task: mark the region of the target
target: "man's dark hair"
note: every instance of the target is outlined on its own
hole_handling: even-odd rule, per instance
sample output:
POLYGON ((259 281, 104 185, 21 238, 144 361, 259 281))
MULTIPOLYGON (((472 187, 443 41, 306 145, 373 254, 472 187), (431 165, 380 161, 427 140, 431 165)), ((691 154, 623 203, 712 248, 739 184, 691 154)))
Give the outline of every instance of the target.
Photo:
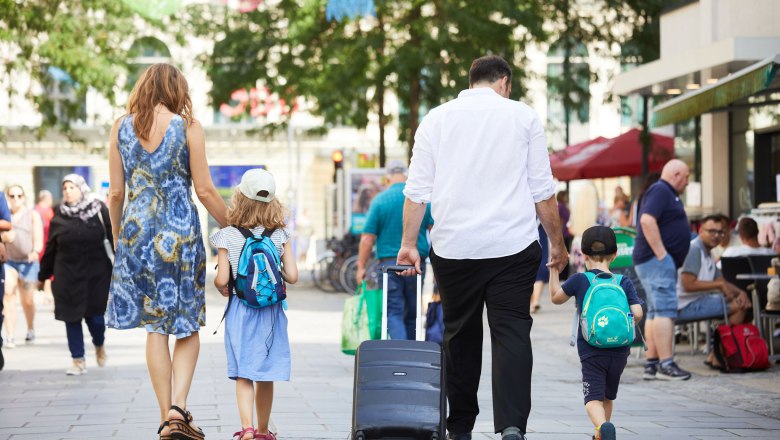
POLYGON ((755 220, 749 217, 744 217, 739 220, 737 229, 740 237, 748 238, 753 239, 757 239, 759 231, 757 223, 755 220))
POLYGON ((469 84, 471 85, 482 82, 492 83, 503 77, 508 77, 511 82, 512 75, 511 69, 508 63, 501 57, 494 55, 488 55, 479 58, 473 61, 469 73, 469 84))
POLYGON ((703 224, 710 221, 718 223, 722 223, 723 221, 723 217, 725 217, 721 214, 712 214, 706 216, 701 220, 701 224, 703 224))

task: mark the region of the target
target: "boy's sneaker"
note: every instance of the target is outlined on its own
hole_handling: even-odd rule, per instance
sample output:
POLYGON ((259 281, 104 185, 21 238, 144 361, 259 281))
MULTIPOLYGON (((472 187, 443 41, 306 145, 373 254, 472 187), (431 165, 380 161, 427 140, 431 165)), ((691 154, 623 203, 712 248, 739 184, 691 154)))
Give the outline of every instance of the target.
POLYGON ((26 334, 25 341, 27 344, 31 344, 34 343, 35 339, 35 334, 34 330, 28 330, 26 334))
POLYGON ((646 380, 656 380, 657 378, 657 372, 659 364, 657 363, 650 365, 651 364, 646 364, 644 368, 643 379, 646 380))
POLYGON ((657 377, 658 379, 667 380, 687 380, 691 377, 691 373, 680 368, 679 368, 675 362, 671 362, 667 367, 661 366, 658 368, 657 377))
POLYGON ((16 345, 14 339, 15 338, 7 338, 5 341, 5 347, 11 349, 16 347, 16 345))
POLYGON ((527 440, 526 437, 520 434, 511 434, 502 437, 502 440, 527 440))
POLYGON ((606 422, 601 425, 599 429, 600 435, 600 440, 616 440, 616 430, 613 424, 609 422, 606 422))
POLYGON ((471 433, 460 434, 456 434, 449 432, 446 438, 446 440, 472 440, 472 438, 471 433))

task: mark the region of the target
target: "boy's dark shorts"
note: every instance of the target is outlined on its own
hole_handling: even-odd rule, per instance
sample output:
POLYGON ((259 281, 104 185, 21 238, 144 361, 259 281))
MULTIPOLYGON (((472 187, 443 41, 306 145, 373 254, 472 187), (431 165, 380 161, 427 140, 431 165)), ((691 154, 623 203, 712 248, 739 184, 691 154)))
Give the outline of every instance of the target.
POLYGON ((618 387, 621 375, 627 363, 627 357, 623 357, 601 356, 597 355, 581 360, 582 368, 582 376, 584 400, 585 404, 594 400, 603 401, 604 399, 615 400, 617 396, 618 387))

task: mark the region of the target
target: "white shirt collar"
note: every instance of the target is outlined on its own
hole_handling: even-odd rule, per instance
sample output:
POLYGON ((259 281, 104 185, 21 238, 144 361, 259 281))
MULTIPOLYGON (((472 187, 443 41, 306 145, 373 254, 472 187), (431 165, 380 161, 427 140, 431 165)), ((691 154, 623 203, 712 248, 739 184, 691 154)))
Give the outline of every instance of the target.
POLYGON ((490 95, 494 95, 500 97, 500 96, 493 88, 489 87, 478 87, 476 88, 468 89, 464 90, 459 93, 458 98, 483 95, 485 96, 490 95))

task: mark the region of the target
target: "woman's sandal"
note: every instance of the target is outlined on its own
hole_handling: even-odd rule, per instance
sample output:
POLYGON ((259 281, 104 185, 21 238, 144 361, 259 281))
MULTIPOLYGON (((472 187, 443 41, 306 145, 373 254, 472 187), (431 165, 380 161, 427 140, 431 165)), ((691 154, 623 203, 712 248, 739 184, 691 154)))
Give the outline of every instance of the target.
POLYGON ((233 434, 233 439, 236 440, 244 440, 244 437, 246 433, 251 433, 253 434, 252 439, 256 439, 257 432, 253 427, 249 427, 241 430, 233 434))
POLYGON ((205 440, 205 435, 200 428, 193 428, 190 424, 193 420, 191 413, 178 407, 179 406, 172 405, 170 409, 179 413, 183 419, 169 419, 171 438, 177 440, 205 440))
POLYGON ((277 438, 275 434, 269 430, 268 434, 263 434, 257 431, 255 431, 255 439, 258 440, 277 440, 277 438))
POLYGON ((157 432, 159 439, 160 440, 173 440, 173 438, 170 434, 166 435, 163 435, 162 432, 166 427, 169 427, 169 421, 163 421, 165 422, 161 423, 159 427, 157 432))

